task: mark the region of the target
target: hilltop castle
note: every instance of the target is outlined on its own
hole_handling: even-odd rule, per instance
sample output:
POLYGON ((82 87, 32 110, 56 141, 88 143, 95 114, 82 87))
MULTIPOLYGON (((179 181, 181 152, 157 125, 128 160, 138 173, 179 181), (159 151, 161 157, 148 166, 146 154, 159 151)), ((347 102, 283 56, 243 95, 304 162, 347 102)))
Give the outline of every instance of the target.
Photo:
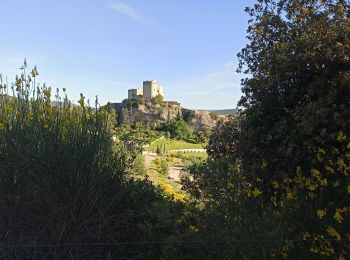
POLYGON ((156 80, 152 80, 150 81, 143 81, 143 87, 141 87, 134 89, 129 89, 128 92, 128 99, 141 99, 139 98, 148 99, 153 99, 151 98, 158 96, 156 95, 160 95, 164 97, 164 90, 162 86, 160 86, 156 80))

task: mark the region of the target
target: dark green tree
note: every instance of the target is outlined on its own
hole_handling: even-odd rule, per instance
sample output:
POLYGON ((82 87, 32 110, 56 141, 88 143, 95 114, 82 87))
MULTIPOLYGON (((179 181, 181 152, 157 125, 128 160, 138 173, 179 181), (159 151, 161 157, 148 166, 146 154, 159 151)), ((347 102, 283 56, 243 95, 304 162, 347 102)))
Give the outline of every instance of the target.
MULTIPOLYGON (((285 241, 271 246, 271 251, 265 245, 249 252, 242 247, 229 252, 230 256, 244 252, 242 258, 261 258, 318 259, 323 256, 344 259, 349 252, 348 244, 338 241, 349 234, 348 221, 350 201, 348 197, 349 173, 348 141, 350 134, 350 2, 337 0, 258 0, 254 6, 246 9, 249 15, 248 43, 238 56, 240 60, 239 71, 247 73, 247 78, 242 81, 243 96, 239 104, 243 110, 239 118, 239 123, 228 123, 212 136, 208 147, 209 159, 206 164, 191 168, 193 181, 184 182, 184 187, 205 204, 198 226, 202 236, 215 234, 220 237, 269 240, 274 239, 285 241), (292 242, 293 238, 302 242, 292 242), (303 239, 312 239, 305 243, 303 239)), ((222 258, 228 257, 223 249, 222 258)))
POLYGON ((187 124, 184 120, 180 119, 181 120, 172 120, 168 121, 162 125, 161 130, 168 132, 169 132, 171 137, 177 139, 186 139, 190 138, 192 134, 187 124))
POLYGON ((248 38, 250 42, 239 55, 240 69, 251 76, 243 81, 243 96, 239 104, 245 108, 245 121, 243 125, 246 143, 245 148, 242 152, 243 160, 242 168, 248 172, 259 172, 262 161, 267 161, 270 165, 272 171, 267 178, 276 175, 283 177, 280 173, 281 166, 285 171, 289 168, 292 173, 297 165, 310 162, 311 158, 310 150, 315 150, 319 145, 331 145, 337 132, 341 130, 348 133, 350 129, 349 118, 350 101, 349 74, 350 62, 348 54, 350 49, 349 1, 318 1, 314 0, 300 1, 285 1, 263 0, 247 10, 251 18, 248 30, 248 38))

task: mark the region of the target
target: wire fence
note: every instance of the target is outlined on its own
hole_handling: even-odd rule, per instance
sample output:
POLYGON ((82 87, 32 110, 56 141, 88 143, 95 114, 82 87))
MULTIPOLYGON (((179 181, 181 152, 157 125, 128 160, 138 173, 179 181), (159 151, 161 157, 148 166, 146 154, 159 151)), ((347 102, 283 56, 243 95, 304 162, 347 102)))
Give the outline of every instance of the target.
MULTIPOLYGON (((313 239, 269 239, 263 240, 253 239, 249 240, 245 239, 219 240, 184 240, 162 241, 155 241, 93 242, 46 244, 36 243, 35 241, 25 244, 0 244, 0 259, 218 259, 217 256, 221 259, 251 259, 252 255, 257 255, 258 259, 274 259, 271 251, 276 252, 281 251, 282 247, 287 243, 293 243, 295 247, 299 247, 308 246, 312 243, 320 243, 321 240, 313 239), (163 253, 158 252, 163 251, 163 253)), ((350 239, 322 239, 323 242, 350 243, 350 239)))

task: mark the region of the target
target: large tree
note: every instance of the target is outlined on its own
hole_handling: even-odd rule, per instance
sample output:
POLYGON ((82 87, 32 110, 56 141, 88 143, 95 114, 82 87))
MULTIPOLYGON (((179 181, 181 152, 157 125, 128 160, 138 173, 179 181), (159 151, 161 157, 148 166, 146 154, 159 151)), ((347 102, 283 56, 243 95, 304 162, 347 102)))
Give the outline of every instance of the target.
POLYGON ((349 132, 350 128, 349 120, 350 100, 350 70, 350 24, 349 1, 342 1, 328 0, 324 1, 314 0, 295 1, 287 0, 259 0, 257 4, 247 10, 251 17, 248 32, 249 43, 238 56, 240 60, 240 69, 250 76, 243 81, 243 96, 239 104, 245 108, 246 149, 242 155, 248 163, 243 165, 246 170, 259 171, 262 161, 268 162, 271 166, 271 170, 278 174, 281 166, 285 172, 286 163, 291 170, 301 163, 308 163, 310 159, 310 150, 315 150, 318 146, 331 144, 339 131, 349 132))
POLYGON ((266 253, 266 259, 286 257, 291 259, 333 257, 342 259, 349 254, 348 241, 349 237, 350 191, 350 44, 350 1, 324 0, 258 0, 256 4, 247 10, 250 16, 248 32, 249 43, 239 54, 241 72, 246 73, 247 78, 242 81, 243 97, 238 104, 243 108, 239 122, 223 125, 211 138, 209 160, 204 166, 192 168, 193 182, 185 182, 185 187, 205 205, 202 220, 198 225, 201 235, 216 236, 223 239, 261 239, 260 249, 243 252, 247 244, 226 253, 244 258, 261 257, 266 253), (273 245, 265 242, 271 239, 279 242, 273 245))

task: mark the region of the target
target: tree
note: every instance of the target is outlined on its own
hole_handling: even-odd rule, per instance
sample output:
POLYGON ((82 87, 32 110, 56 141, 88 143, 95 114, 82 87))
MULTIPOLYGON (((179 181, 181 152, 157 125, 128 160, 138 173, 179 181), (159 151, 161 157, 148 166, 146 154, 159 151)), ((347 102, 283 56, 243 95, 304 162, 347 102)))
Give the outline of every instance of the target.
POLYGON ((246 108, 245 113, 245 131, 247 143, 243 155, 250 163, 242 165, 245 170, 259 172, 261 161, 269 161, 272 169, 276 169, 276 175, 280 167, 293 171, 301 163, 308 163, 312 158, 309 150, 314 150, 320 145, 330 145, 339 130, 349 132, 349 101, 348 97, 350 93, 348 71, 350 65, 348 55, 349 47, 349 1, 267 1, 263 0, 247 11, 251 17, 248 35, 250 42, 239 55, 240 61, 240 69, 251 75, 243 81, 243 96, 239 104, 246 108))
MULTIPOLYGON (((239 104, 245 108, 242 124, 240 152, 241 160, 241 171, 254 190, 258 190, 263 198, 273 204, 289 225, 285 229, 289 239, 306 236, 313 239, 326 238, 333 239, 339 230, 331 220, 322 226, 316 216, 325 209, 335 214, 341 210, 347 207, 348 201, 340 203, 337 197, 346 195, 346 189, 340 190, 332 186, 340 182, 347 184, 350 180, 339 172, 333 175, 320 171, 328 166, 330 171, 338 172, 325 161, 314 163, 326 153, 330 162, 340 161, 347 165, 349 161, 342 159, 345 151, 337 139, 343 134, 345 141, 350 132, 350 79, 349 75, 350 61, 348 54, 350 49, 350 19, 349 1, 328 0, 324 1, 309 0, 305 1, 286 1, 262 0, 247 11, 251 17, 248 35, 250 42, 239 55, 241 69, 251 76, 243 81, 243 96, 239 104), (332 155, 328 153, 330 149, 340 152, 332 155), (292 208, 293 212, 285 209, 292 208)), ((324 241, 319 244, 302 245, 303 249, 297 252, 286 246, 295 259, 309 254, 332 255, 340 258, 349 252, 343 244, 324 241)))
MULTIPOLYGON (((321 1, 315 0, 258 0, 256 4, 246 10, 251 17, 249 22, 248 35, 249 43, 238 56, 240 60, 240 70, 249 75, 242 82, 243 97, 238 104, 243 108, 238 125, 230 123, 222 126, 218 133, 214 133, 209 142, 209 161, 202 166, 191 169, 193 181, 184 183, 186 189, 205 203, 205 209, 201 212, 203 223, 199 223, 200 235, 216 234, 221 237, 244 237, 254 239, 263 232, 262 240, 279 239, 286 240, 281 244, 272 246, 271 250, 256 249, 255 257, 267 254, 266 258, 315 259, 325 256, 343 260, 349 253, 348 244, 340 241, 350 233, 348 220, 350 212, 350 204, 347 187, 350 187, 349 169, 350 161, 348 156, 350 129, 350 60, 349 56, 350 44, 350 1, 330 0, 321 1), (243 220, 252 217, 248 223, 243 220), (266 219, 271 221, 262 223, 266 219)), ((249 258, 255 252, 244 252, 243 256, 249 258)), ((239 253, 242 249, 238 249, 231 254, 239 253)))
POLYGON ((181 120, 172 120, 168 121, 162 125, 161 130, 168 132, 169 132, 171 137, 177 139, 186 139, 191 137, 191 133, 189 128, 187 124, 184 120, 180 119, 181 120))
POLYGON ((147 172, 144 162, 144 158, 143 158, 142 154, 138 154, 135 159, 133 163, 132 172, 136 175, 146 176, 147 172))
POLYGON ((158 105, 163 106, 163 102, 164 98, 162 95, 159 94, 157 95, 151 99, 151 101, 153 104, 157 104, 158 105))
POLYGON ((166 177, 168 174, 168 165, 165 159, 161 159, 160 164, 160 168, 161 174, 165 175, 166 177))

